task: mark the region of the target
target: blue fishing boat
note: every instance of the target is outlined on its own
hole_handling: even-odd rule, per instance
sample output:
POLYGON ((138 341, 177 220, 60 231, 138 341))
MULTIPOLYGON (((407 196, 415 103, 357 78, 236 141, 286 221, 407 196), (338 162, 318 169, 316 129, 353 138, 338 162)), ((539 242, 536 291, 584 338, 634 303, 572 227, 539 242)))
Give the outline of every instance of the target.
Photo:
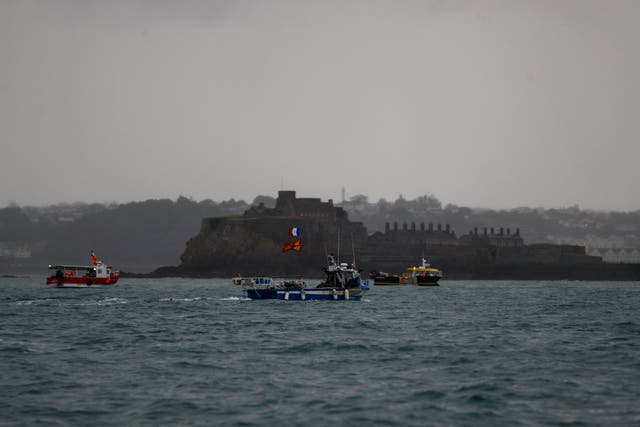
POLYGON ((326 275, 325 280, 315 286, 311 286, 303 280, 277 279, 266 277, 247 278, 237 277, 233 278, 233 283, 242 286, 246 297, 252 299, 273 299, 297 301, 312 300, 361 300, 364 294, 369 288, 368 280, 361 278, 359 270, 346 263, 338 263, 333 255, 328 255, 328 263, 324 271, 326 275))

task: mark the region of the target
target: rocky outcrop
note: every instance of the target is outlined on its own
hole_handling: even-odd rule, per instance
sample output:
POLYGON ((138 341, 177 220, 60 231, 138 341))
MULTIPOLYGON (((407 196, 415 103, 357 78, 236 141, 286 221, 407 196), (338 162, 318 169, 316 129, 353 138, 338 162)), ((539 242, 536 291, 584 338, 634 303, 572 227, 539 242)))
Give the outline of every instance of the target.
POLYGON ((601 258, 587 255, 584 247, 565 245, 525 245, 517 230, 513 235, 509 230, 476 232, 458 238, 448 225, 393 226, 369 236, 362 223, 349 221, 345 211, 319 199, 297 199, 294 191, 280 191, 275 208, 253 207, 240 216, 202 219, 200 233, 188 241, 179 266, 175 269, 165 270, 177 275, 229 277, 236 274, 252 275, 320 277, 327 253, 333 253, 339 256, 340 261, 352 263, 366 271, 380 270, 398 274, 409 267, 419 264, 421 258, 426 257, 435 266, 445 270, 445 278, 472 278, 566 279, 577 278, 606 279, 639 278, 640 269, 631 267, 614 267, 602 263, 601 258), (287 235, 290 227, 299 227, 301 231, 302 250, 282 252, 283 245, 296 239, 287 235))
POLYGON ((202 220, 200 233, 187 242, 187 247, 181 257, 182 264, 177 269, 186 274, 212 275, 229 276, 234 274, 282 276, 311 275, 322 276, 322 270, 327 253, 342 253, 351 261, 351 253, 363 250, 367 240, 367 232, 362 224, 349 221, 346 213, 340 208, 333 207, 332 202, 322 202, 318 199, 297 199, 294 192, 280 192, 276 207, 272 209, 259 207, 248 210, 244 215, 221 218, 206 218, 202 220), (281 251, 284 245, 297 239, 288 235, 291 227, 299 227, 302 231, 301 239, 302 251, 281 251))

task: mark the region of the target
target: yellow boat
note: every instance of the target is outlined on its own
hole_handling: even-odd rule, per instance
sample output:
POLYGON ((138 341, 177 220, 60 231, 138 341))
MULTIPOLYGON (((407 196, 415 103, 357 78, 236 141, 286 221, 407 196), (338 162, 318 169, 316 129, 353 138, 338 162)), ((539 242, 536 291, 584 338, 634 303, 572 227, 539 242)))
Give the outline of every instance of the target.
POLYGON ((438 282, 442 277, 444 273, 440 270, 431 266, 423 257, 421 266, 408 268, 408 273, 403 274, 401 278, 401 283, 422 286, 439 286, 438 282))

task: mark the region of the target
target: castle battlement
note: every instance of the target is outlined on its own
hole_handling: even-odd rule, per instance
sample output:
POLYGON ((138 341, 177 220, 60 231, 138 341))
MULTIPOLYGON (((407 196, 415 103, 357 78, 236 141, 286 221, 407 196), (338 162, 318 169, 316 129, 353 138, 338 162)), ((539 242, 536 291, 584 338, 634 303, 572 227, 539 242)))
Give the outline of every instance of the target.
POLYGON ((244 216, 276 216, 299 217, 324 221, 348 220, 348 214, 343 208, 334 206, 331 198, 326 202, 322 202, 320 198, 296 198, 296 191, 279 191, 275 208, 266 208, 263 204, 253 207, 244 212, 244 216))

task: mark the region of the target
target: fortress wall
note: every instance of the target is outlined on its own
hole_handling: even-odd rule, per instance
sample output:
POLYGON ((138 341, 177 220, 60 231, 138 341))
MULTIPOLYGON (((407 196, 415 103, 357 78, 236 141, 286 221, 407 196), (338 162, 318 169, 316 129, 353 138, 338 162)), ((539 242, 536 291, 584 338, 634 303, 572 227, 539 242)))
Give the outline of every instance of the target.
POLYGON ((294 191, 280 191, 275 208, 248 209, 244 215, 221 218, 206 218, 202 220, 200 233, 188 241, 179 270, 213 275, 226 276, 239 272, 245 275, 313 275, 320 277, 327 253, 339 254, 341 262, 352 262, 354 249, 357 265, 367 271, 380 270, 395 274, 403 273, 408 267, 419 265, 423 255, 434 266, 465 277, 512 271, 516 274, 537 271, 538 265, 561 265, 565 266, 596 265, 602 262, 601 258, 588 256, 583 246, 543 244, 524 245, 518 231, 512 235, 509 229, 495 233, 493 229, 480 233, 476 230, 458 239, 448 224, 387 224, 385 233, 377 232, 370 236, 362 223, 349 221, 345 210, 333 206, 331 199, 326 203, 314 198, 297 199, 294 191), (302 252, 282 252, 283 245, 297 239, 288 235, 289 227, 301 227, 302 252))
POLYGON ((322 221, 315 218, 300 216, 239 216, 223 218, 208 218, 203 220, 200 233, 190 240, 181 258, 183 270, 194 270, 201 272, 226 274, 230 271, 242 272, 242 274, 293 275, 306 272, 321 277, 327 253, 336 253, 341 249, 342 261, 352 262, 352 244, 357 253, 362 251, 368 237, 363 224, 344 221, 322 221), (303 250, 299 252, 291 251, 282 254, 282 248, 286 242, 292 242, 299 238, 288 235, 289 227, 300 227, 302 231, 301 241, 303 250))

